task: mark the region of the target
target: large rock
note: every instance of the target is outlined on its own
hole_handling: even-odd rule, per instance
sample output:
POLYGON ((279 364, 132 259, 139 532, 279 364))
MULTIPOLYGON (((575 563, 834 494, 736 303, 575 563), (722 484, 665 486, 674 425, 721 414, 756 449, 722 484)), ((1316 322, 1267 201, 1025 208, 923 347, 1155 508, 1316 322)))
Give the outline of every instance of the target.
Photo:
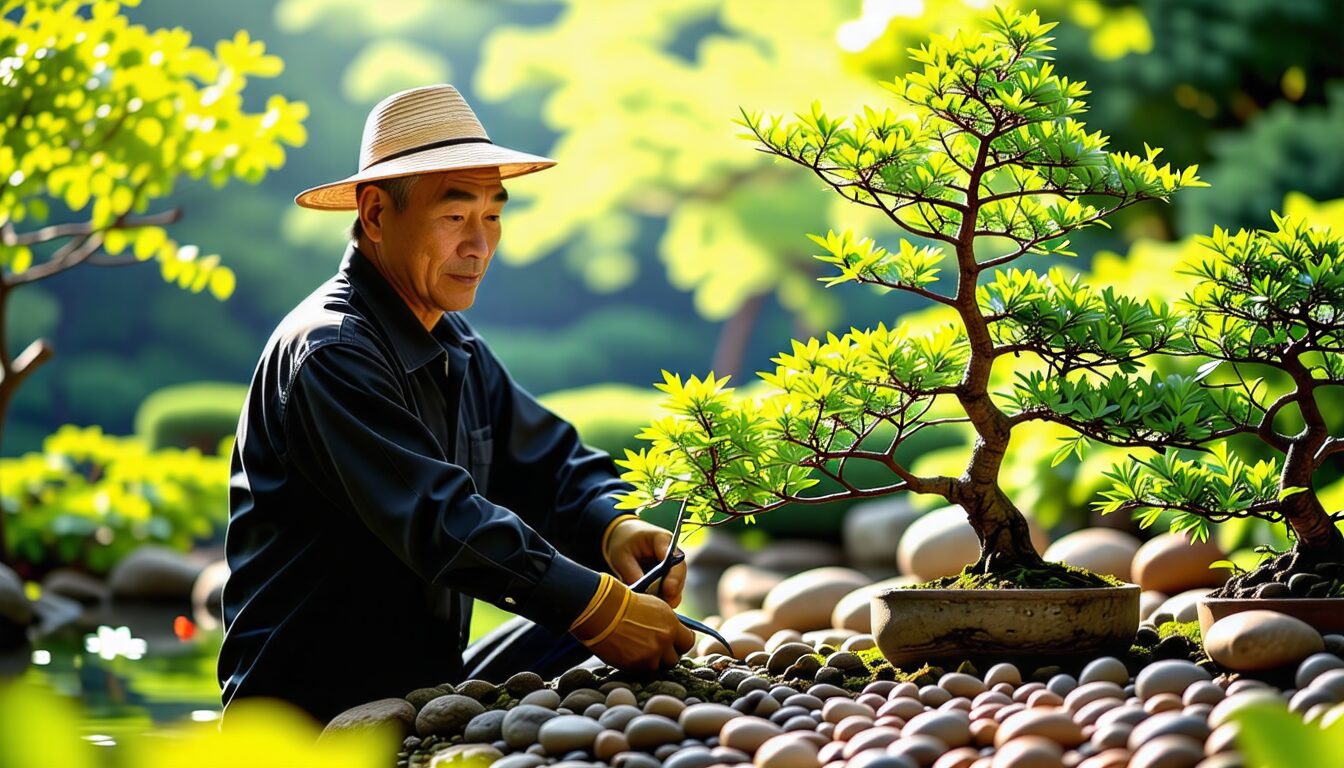
POLYGON ((415 727, 418 734, 424 738, 431 735, 454 736, 461 734, 471 720, 485 711, 485 707, 473 698, 457 694, 448 694, 431 700, 421 709, 416 718, 415 727))
POLYGON ((110 590, 106 582, 89 574, 69 568, 59 568, 48 573, 42 582, 42 592, 60 595, 86 605, 103 603, 110 595, 110 590))
POLYGON ((186 602, 190 600, 194 583, 204 567, 179 552, 163 547, 148 545, 135 550, 114 567, 109 575, 108 583, 114 598, 133 600, 178 601, 186 602))
POLYGON ((1322 636, 1311 626, 1296 618, 1268 610, 1249 610, 1227 616, 1213 623, 1204 639, 1204 647, 1209 657, 1222 666, 1235 671, 1246 672, 1272 669, 1298 663, 1309 656, 1324 651, 1322 636))
POLYGON ((1227 579, 1227 569, 1210 569, 1210 564, 1227 557, 1213 541, 1192 542, 1186 534, 1165 533, 1157 536, 1142 545, 1135 554, 1132 564, 1133 581, 1146 590, 1155 590, 1172 595, 1201 587, 1218 587, 1227 579))
POLYGON ((894 578, 863 586, 847 594, 837 602, 831 616, 831 627, 838 629, 845 629, 863 633, 871 633, 871 598, 888 588, 910 586, 918 581, 911 576, 899 576, 894 578))
POLYGON ((1046 560, 1066 563, 1098 573, 1110 575, 1127 582, 1131 579, 1134 555, 1141 545, 1139 539, 1126 532, 1109 528, 1087 528, 1063 536, 1050 545, 1043 554, 1046 560))
POLYGON ((1208 588, 1198 588, 1184 591, 1168 598, 1150 615, 1154 617, 1164 614, 1170 615, 1174 621, 1185 622, 1198 621, 1198 605, 1212 590, 1208 588))
POLYGON ((840 547, 826 542, 803 539, 779 539, 771 542, 768 546, 753 553, 749 562, 754 566, 787 574, 794 574, 822 567, 844 564, 844 553, 840 547))
POLYGON ((742 563, 727 568, 718 581, 718 602, 720 615, 729 618, 745 611, 761 608, 768 593, 786 577, 781 573, 742 563))
POLYGON ((846 513, 843 522, 843 538, 845 554, 850 565, 891 567, 895 565, 897 547, 903 533, 920 515, 903 495, 856 503, 846 513))
MULTIPOLYGON (((840 567, 827 567, 806 571, 786 579, 769 592, 762 608, 778 627, 795 629, 801 632, 830 627, 833 608, 844 596, 869 583, 865 575, 852 569, 840 567)), ((757 632, 760 637, 770 636, 757 632)))
MULTIPOLYGON (((902 574, 912 575, 923 581, 958 574, 968 564, 978 559, 980 552, 979 540, 969 523, 965 511, 959 506, 954 505, 930 511, 911 524, 901 538, 897 551, 898 566, 902 574)), ((1043 551, 1048 543, 1047 536, 1037 523, 1027 518, 1032 542, 1038 552, 1043 551)))
POLYGON ((33 623, 35 616, 32 606, 25 592, 23 583, 18 574, 7 566, 0 564, 0 621, 5 621, 21 627, 26 627, 33 623))
POLYGON ((767 638, 783 627, 777 625, 775 620, 765 611, 761 609, 754 609, 737 614, 724 620, 718 631, 726 637, 745 634, 767 638))
POLYGON ((337 715, 327 724, 322 734, 324 736, 334 732, 389 726, 403 737, 413 732, 416 716, 415 708, 406 699, 396 698, 385 698, 351 708, 337 715))

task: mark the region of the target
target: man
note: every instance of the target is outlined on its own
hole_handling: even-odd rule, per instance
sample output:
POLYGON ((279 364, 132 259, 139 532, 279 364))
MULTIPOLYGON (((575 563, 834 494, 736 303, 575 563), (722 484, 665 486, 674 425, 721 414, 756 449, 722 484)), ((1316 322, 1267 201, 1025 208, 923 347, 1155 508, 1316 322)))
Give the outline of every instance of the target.
POLYGON ((614 510, 614 494, 626 489, 607 455, 584 447, 571 426, 541 406, 517 384, 459 312, 470 307, 500 238, 507 194, 501 180, 549 168, 554 161, 493 145, 465 100, 449 85, 399 92, 375 106, 364 127, 358 174, 301 192, 295 202, 310 208, 358 211, 351 242, 337 274, 296 307, 272 334, 256 370, 233 449, 227 553, 231 574, 224 591, 225 636, 218 661, 223 701, 262 695, 290 701, 324 722, 350 706, 469 676, 501 678, 537 663, 536 630, 517 652, 490 646, 464 659, 472 598, 488 601, 554 632, 558 642, 567 631, 606 663, 643 670, 674 664, 694 639, 673 614, 684 582, 684 564, 667 577, 662 598, 633 593, 608 570, 630 584, 671 545, 667 531, 614 510))

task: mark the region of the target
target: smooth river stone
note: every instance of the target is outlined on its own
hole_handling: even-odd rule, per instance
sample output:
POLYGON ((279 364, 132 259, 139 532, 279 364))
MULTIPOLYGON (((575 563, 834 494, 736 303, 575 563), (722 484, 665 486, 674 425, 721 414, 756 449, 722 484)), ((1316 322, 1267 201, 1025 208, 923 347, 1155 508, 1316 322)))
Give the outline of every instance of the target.
POLYGON ((725 619, 718 631, 725 636, 743 634, 750 634, 760 637, 768 637, 775 633, 780 627, 776 625, 773 619, 762 609, 752 609, 737 614, 725 619))
POLYGON ((1109 681, 1095 681, 1077 687, 1065 697, 1064 706, 1072 713, 1076 714, 1086 705, 1097 700, 1110 698, 1122 700, 1126 698, 1123 690, 1120 685, 1109 681))
POLYGON ((456 694, 449 694, 432 700, 423 707, 416 718, 416 730, 419 736, 440 735, 452 736, 460 734, 469 722, 486 709, 477 701, 469 697, 456 694))
POLYGON ((1135 554, 1132 566, 1133 580, 1145 590, 1156 590, 1170 595, 1196 588, 1221 586, 1228 576, 1227 569, 1209 569, 1210 564, 1227 557, 1212 541, 1192 542, 1186 534, 1163 533, 1157 536, 1142 545, 1135 554))
POLYGON ((680 741, 686 736, 677 722, 661 715, 652 715, 646 714, 632 719, 625 728, 625 736, 632 749, 648 751, 664 744, 680 741))
POLYGON ((992 768, 1062 768, 1062 750, 1059 744, 1048 738, 1037 736, 1022 736, 1007 743, 997 749, 990 764, 992 768))
POLYGON ((1212 679, 1207 671, 1188 661, 1177 659, 1171 659, 1153 662, 1140 671, 1135 682, 1137 696, 1142 700, 1146 700, 1161 693, 1170 693, 1180 697, 1189 685, 1197 681, 1208 681, 1212 679))
POLYGON ((1301 620, 1276 612, 1264 610, 1249 610, 1227 616, 1213 623, 1204 639, 1205 652, 1219 665, 1232 670, 1246 672, 1272 669, 1300 662, 1311 654, 1323 652, 1324 644, 1320 634, 1313 628, 1301 620))
POLYGON ((852 591, 871 583, 870 579, 859 571, 842 567, 825 567, 811 569, 785 579, 772 589, 764 600, 763 609, 777 627, 794 629, 803 632, 831 627, 831 615, 837 602, 852 591))
POLYGON ((1335 669, 1344 669, 1344 660, 1331 653, 1325 652, 1311 655, 1301 662, 1296 672, 1295 679, 1297 689, 1305 688, 1324 672, 1335 669))
POLYGON ((386 698, 363 704, 344 711, 331 720, 323 730, 323 735, 339 731, 381 727, 390 723, 403 736, 413 732, 416 715, 415 709, 410 702, 400 698, 386 698))
POLYGON ((771 738, 762 744, 755 753, 753 762, 756 768, 820 768, 818 757, 818 746, 810 740, 791 734, 783 734, 771 738))
POLYGON ((958 710, 941 711, 935 710, 920 714, 909 720, 901 730, 903 736, 918 735, 927 735, 937 738, 952 748, 964 746, 971 742, 970 719, 965 712, 958 710))
POLYGON ((783 728, 765 719, 753 716, 739 716, 725 723, 719 731, 719 744, 753 754, 766 740, 783 733, 783 728))
POLYGON ((1170 597, 1160 605, 1153 615, 1163 614, 1170 615, 1173 620, 1180 622, 1190 622, 1198 620, 1197 605, 1213 590, 1206 587, 1200 587, 1183 591, 1170 597))
POLYGON ((725 723, 739 716, 737 712, 727 705, 716 703, 700 703, 686 707, 679 716, 679 724, 688 737, 699 739, 704 739, 717 736, 725 723))
POLYGON ((1008 662, 996 664, 989 668, 984 677, 984 682, 987 687, 992 687, 1000 683, 1005 683, 1012 686, 1016 686, 1022 684, 1022 676, 1020 671, 1015 665, 1008 662))
POLYGON ((1185 736, 1175 735, 1164 735, 1147 742, 1134 751, 1129 764, 1130 768, 1195 768, 1205 756, 1202 744, 1185 736))
POLYGON ((717 583, 717 591, 720 614, 727 619, 749 610, 760 609, 768 592, 785 578, 783 574, 744 563, 739 563, 724 570, 717 583))
POLYGON ((1176 711, 1157 714, 1138 724, 1134 727, 1126 745, 1132 750, 1136 750, 1142 745, 1160 736, 1173 735, 1180 735, 1202 743, 1210 736, 1210 729, 1205 718, 1176 711))
POLYGON ((1085 685, 1092 682, 1107 681, 1122 686, 1128 683, 1130 676, 1124 663, 1115 657, 1105 656, 1096 659, 1088 663, 1083 669, 1079 676, 1079 685, 1085 685))
POLYGON ((604 728, 596 722, 580 715, 561 715, 542 723, 538 731, 538 741, 549 755, 561 755, 574 750, 591 751, 597 736, 604 728))
POLYGON ((1039 736, 1047 738, 1059 745, 1070 748, 1079 745, 1085 741, 1081 728, 1072 718, 1067 710, 1055 708, 1031 708, 1011 715, 1001 723, 996 734, 995 743, 1000 748, 1007 743, 1024 736, 1039 736))
POLYGON ((1065 563, 1115 577, 1126 582, 1130 581, 1132 561, 1141 544, 1137 538, 1123 531, 1109 528, 1087 528, 1063 536, 1050 545, 1043 554, 1045 560, 1065 563))
POLYGON ((843 544, 847 561, 860 566, 875 566, 890 569, 895 565, 895 554, 901 537, 905 531, 921 514, 913 508, 910 500, 901 495, 865 501, 855 504, 846 511, 843 521, 843 544))
POLYGON ((546 722, 559 716, 554 710, 531 704, 520 704, 507 712, 501 728, 502 737, 509 747, 515 750, 524 750, 536 742, 539 729, 546 722))
MULTIPOLYGON (((976 560, 980 553, 979 540, 969 523, 965 511, 959 506, 949 506, 927 512, 907 528, 897 548, 897 563, 902 574, 912 575, 923 581, 959 573, 967 564, 976 560)), ((1027 518, 1032 543, 1039 553, 1049 543, 1043 530, 1033 519, 1027 518)))
POLYGON ((502 738, 502 722, 507 714, 507 710, 489 710, 473 718, 467 725, 463 733, 463 742, 492 743, 502 738))

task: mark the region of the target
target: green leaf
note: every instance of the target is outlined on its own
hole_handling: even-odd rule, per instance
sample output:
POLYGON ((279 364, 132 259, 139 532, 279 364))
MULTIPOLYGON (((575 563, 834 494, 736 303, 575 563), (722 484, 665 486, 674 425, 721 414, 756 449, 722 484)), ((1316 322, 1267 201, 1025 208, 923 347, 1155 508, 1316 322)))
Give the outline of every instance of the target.
POLYGON ((1230 717, 1241 726, 1236 741, 1247 759, 1247 765, 1263 768, 1300 768, 1304 766, 1322 766, 1336 764, 1338 756, 1344 752, 1344 720, 1338 721, 1326 730, 1304 723, 1300 715, 1289 712, 1282 703, 1247 704, 1230 717))

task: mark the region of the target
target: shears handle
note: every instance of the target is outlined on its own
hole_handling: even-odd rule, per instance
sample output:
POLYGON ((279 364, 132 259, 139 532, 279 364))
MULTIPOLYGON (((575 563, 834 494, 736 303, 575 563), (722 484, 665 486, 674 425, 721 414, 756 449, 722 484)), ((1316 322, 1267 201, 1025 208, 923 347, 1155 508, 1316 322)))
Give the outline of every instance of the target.
MULTIPOLYGON (((679 551, 674 551, 663 561, 629 587, 632 591, 661 597, 661 592, 664 578, 671 569, 685 560, 685 554, 679 551)), ((724 637, 703 623, 678 613, 677 619, 685 626, 694 631, 709 635, 723 645, 726 650, 732 647, 724 637)))

